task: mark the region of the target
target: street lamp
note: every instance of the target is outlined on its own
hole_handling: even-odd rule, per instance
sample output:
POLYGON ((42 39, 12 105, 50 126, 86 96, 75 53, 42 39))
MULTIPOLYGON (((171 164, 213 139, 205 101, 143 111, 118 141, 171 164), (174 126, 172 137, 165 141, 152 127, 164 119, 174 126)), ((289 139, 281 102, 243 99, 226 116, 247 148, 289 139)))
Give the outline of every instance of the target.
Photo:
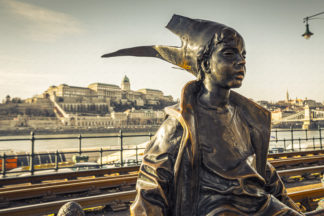
POLYGON ((317 19, 313 17, 323 14, 324 14, 324 12, 319 12, 321 13, 318 13, 314 15, 305 17, 303 20, 304 23, 306 23, 306 32, 303 34, 302 35, 305 39, 309 39, 313 34, 314 33, 310 32, 309 27, 308 20, 317 19))

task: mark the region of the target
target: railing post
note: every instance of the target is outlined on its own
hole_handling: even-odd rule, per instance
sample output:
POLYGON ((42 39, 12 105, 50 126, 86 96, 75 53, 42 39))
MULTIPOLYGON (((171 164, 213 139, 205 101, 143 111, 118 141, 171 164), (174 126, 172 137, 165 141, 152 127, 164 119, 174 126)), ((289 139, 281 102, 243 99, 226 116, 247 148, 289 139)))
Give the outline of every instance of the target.
POLYGON ((291 145, 291 150, 294 151, 294 147, 293 146, 294 144, 293 139, 294 141, 293 130, 293 126, 291 126, 291 131, 290 129, 291 133, 291 143, 292 147, 291 145))
POLYGON ((102 168, 103 162, 103 150, 104 149, 100 148, 100 168, 102 168))
POLYGON ((5 177, 6 175, 6 155, 7 154, 3 153, 2 162, 2 176, 5 177))
POLYGON ((278 133, 277 129, 276 128, 275 133, 276 145, 278 141, 278 133))
POLYGON ((119 134, 120 140, 120 157, 121 163, 120 161, 121 165, 122 168, 124 163, 123 162, 123 133, 121 129, 120 131, 120 136, 119 134))
POLYGON ((79 140, 79 154, 81 157, 82 151, 82 135, 80 134, 78 138, 79 140))
POLYGON ((320 148, 322 151, 322 142, 321 129, 320 124, 318 127, 319 131, 319 136, 320 144, 320 148))
POLYGON ((305 129, 306 139, 307 142, 308 140, 308 129, 305 129))
POLYGON ((313 141, 313 149, 315 150, 316 149, 315 144, 315 139, 314 135, 312 139, 313 141))
POLYGON ((150 132, 149 132, 149 139, 150 141, 152 137, 152 133, 150 132))
POLYGON ((138 166, 138 146, 136 144, 136 163, 138 166))
POLYGON ((284 145, 284 150, 286 151, 287 150, 286 147, 286 139, 285 138, 283 139, 284 145))
POLYGON ((55 171, 57 171, 59 167, 58 166, 58 160, 59 154, 58 150, 56 150, 55 159, 55 171))
POLYGON ((31 146, 30 161, 30 172, 32 176, 34 173, 34 146, 35 142, 34 144, 35 139, 35 135, 33 131, 31 133, 31 146))
POLYGON ((301 151, 301 140, 302 139, 298 138, 299 146, 299 151, 301 151))

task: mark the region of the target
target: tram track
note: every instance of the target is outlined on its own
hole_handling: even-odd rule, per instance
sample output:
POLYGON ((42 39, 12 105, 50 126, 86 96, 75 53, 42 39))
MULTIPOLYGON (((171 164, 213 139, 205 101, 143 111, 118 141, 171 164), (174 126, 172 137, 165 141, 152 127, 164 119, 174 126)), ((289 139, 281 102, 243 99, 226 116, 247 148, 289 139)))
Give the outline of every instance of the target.
MULTIPOLYGON (((39 175, 19 177, 10 177, 0 178, 0 187, 11 185, 27 183, 35 184, 50 180, 61 180, 65 179, 70 180, 76 179, 80 177, 86 177, 93 176, 98 177, 103 176, 109 174, 118 173, 123 174, 138 171, 139 166, 134 166, 130 167, 112 168, 108 168, 97 170, 89 170, 85 171, 73 172, 62 173, 58 174, 53 171, 53 174, 39 175)), ((324 166, 324 150, 315 150, 313 151, 307 151, 291 152, 271 154, 268 155, 268 161, 279 170, 282 169, 286 169, 290 166, 297 166, 320 165, 322 162, 324 166)))
POLYGON ((75 183, 92 182, 98 180, 106 180, 121 177, 131 177, 139 175, 136 173, 134 174, 129 174, 113 176, 99 177, 94 177, 96 178, 91 177, 84 179, 68 180, 67 182, 66 180, 48 183, 45 183, 28 185, 20 186, 22 185, 14 186, 10 187, 0 188, 0 194, 3 192, 14 190, 24 189, 28 188, 28 189, 41 187, 50 186, 57 186, 67 184, 75 183))
POLYGON ((0 216, 22 216, 20 215, 29 216, 35 216, 47 214, 57 213, 60 207, 66 203, 70 201, 74 201, 79 203, 83 208, 88 208, 100 206, 112 205, 116 205, 130 202, 130 201, 134 200, 135 196, 135 190, 125 191, 121 192, 105 194, 76 198, 62 200, 43 203, 28 205, 3 209, 0 209, 0 216))
MULTIPOLYGON (((30 176, 11 178, 6 178, 0 179, 0 185, 4 187, 0 188, 0 192, 4 190, 9 190, 4 188, 7 187, 10 185, 17 185, 26 183, 37 184, 51 180, 64 180, 71 181, 78 178, 82 177, 86 177, 90 178, 92 177, 99 178, 100 176, 109 175, 116 173, 120 174, 124 174, 138 171, 139 166, 134 166, 132 167, 112 168, 108 169, 92 170, 77 172, 57 173, 51 174, 30 176)), ((313 156, 306 156, 294 158, 290 158, 269 160, 270 163, 277 169, 278 173, 286 173, 285 170, 292 169, 296 169, 296 173, 305 172, 313 169, 312 167, 318 167, 315 169, 319 172, 323 171, 322 170, 322 166, 324 166, 324 155, 317 155, 313 156)), ((291 175, 294 171, 290 171, 291 175)), ((289 174, 284 174, 285 177, 289 174)))
POLYGON ((308 156, 315 155, 319 155, 324 154, 324 150, 310 150, 308 151, 295 151, 291 152, 275 153, 268 154, 268 160, 269 158, 276 159, 284 158, 297 157, 308 156))
MULTIPOLYGON (((37 206, 45 205, 47 213, 56 210, 66 202, 70 200, 77 200, 84 207, 88 206, 103 205, 101 201, 93 201, 98 197, 106 197, 115 201, 110 201, 104 204, 112 203, 112 205, 128 202, 134 199, 135 193, 133 190, 135 187, 139 166, 127 167, 85 171, 81 172, 54 174, 43 176, 31 176, 13 179, 0 179, 0 185, 5 186, 11 185, 0 189, 0 215, 20 215, 23 210, 24 216, 33 215, 37 215, 40 210, 36 210, 37 206), (57 180, 65 179, 65 181, 38 184, 40 182, 45 182, 52 179, 57 180), (121 193, 130 192, 126 197, 118 197, 119 192, 121 193), (27 185, 12 185, 15 184, 29 183, 39 182, 37 184, 27 185), (89 177, 86 179, 76 179, 80 177, 89 177), (117 173, 117 176, 105 176, 117 173), (25 211, 34 213, 31 214, 25 214, 25 211), (44 203, 38 204, 45 201, 49 206, 44 203), (87 198, 92 201, 87 202, 87 198), (17 211, 21 213, 12 213, 17 211)), ((284 168, 286 169, 277 171, 287 186, 292 182, 296 182, 305 185, 306 180, 315 179, 319 182, 319 178, 324 171, 324 165, 320 165, 307 167, 299 167, 291 169, 286 168, 300 164, 302 166, 316 164, 321 164, 324 159, 324 155, 316 154, 316 152, 306 152, 308 156, 294 155, 289 157, 281 155, 280 159, 268 160, 275 166, 284 168), (314 156, 309 156, 309 153, 314 156)), ((312 200, 324 197, 324 188, 320 189, 313 189, 301 192, 293 192, 288 195, 297 202, 301 202, 310 209, 314 206, 312 200)))
MULTIPOLYGON (((116 191, 128 190, 135 187, 137 179, 137 174, 126 174, 124 175, 92 178, 88 179, 72 180, 64 182, 48 183, 26 186, 22 186, 7 188, 0 188, 0 207, 4 208, 5 207, 19 205, 23 205, 26 201, 30 203, 30 199, 33 202, 41 202, 45 200, 60 200, 72 195, 77 197, 80 196, 85 196, 95 194, 110 193, 116 191)), ((299 179, 306 178, 305 176, 309 176, 315 173, 319 174, 324 172, 324 166, 317 166, 313 167, 301 168, 277 171, 278 173, 283 179, 286 184, 289 184, 288 178, 292 176, 300 176, 299 179)))
POLYGON ((91 194, 100 194, 102 189, 112 189, 130 187, 134 187, 136 183, 137 179, 137 175, 127 175, 123 176, 119 176, 112 178, 108 178, 91 180, 87 180, 72 182, 67 182, 64 184, 58 184, 46 186, 41 185, 37 187, 18 189, 11 190, 0 192, 0 204, 8 203, 13 201, 27 199, 45 198, 49 197, 52 199, 59 195, 64 195, 69 194, 86 192, 91 194))
POLYGON ((305 156, 293 158, 279 159, 269 160, 270 163, 278 170, 297 167, 307 167, 315 165, 324 165, 324 155, 316 155, 312 156, 305 156))
MULTIPOLYGON (((136 191, 134 190, 127 190, 129 191, 115 192, 117 193, 104 194, 92 196, 82 197, 42 203, 9 208, 4 209, 0 209, 0 216, 10 215, 13 216, 18 216, 22 215, 27 216, 35 216, 40 215, 57 213, 57 212, 61 206, 70 201, 78 202, 83 208, 88 208, 100 206, 124 204, 125 208, 127 209, 131 201, 135 199, 136 191)), ((317 199, 324 197, 324 188, 316 188, 305 190, 292 192, 288 193, 288 196, 308 211, 315 210, 317 203, 317 199)))
POLYGON ((130 166, 130 167, 108 168, 94 170, 90 170, 74 172, 57 173, 41 175, 26 176, 20 177, 12 177, 4 178, 0 179, 0 187, 4 187, 4 186, 21 184, 25 183, 29 183, 36 184, 51 180, 71 180, 76 179, 80 177, 92 177, 90 176, 98 177, 106 175, 117 174, 115 173, 122 174, 126 174, 132 172, 137 172, 139 168, 139 166, 130 166))

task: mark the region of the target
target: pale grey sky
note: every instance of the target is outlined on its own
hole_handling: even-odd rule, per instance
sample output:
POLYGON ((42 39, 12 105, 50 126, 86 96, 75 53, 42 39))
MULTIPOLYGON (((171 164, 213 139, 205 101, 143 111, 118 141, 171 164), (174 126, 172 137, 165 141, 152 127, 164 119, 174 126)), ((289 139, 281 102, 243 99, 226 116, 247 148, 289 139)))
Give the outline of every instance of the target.
POLYGON ((317 17, 322 19, 310 20, 310 30, 315 34, 309 41, 301 37, 305 30, 305 26, 302 21, 303 17, 308 16, 324 11, 324 1, 320 0, 205 0, 196 1, 156 0, 51 0, 0 0, 0 24, 1 28, 0 41, 0 99, 8 95, 26 98, 41 93, 51 85, 65 84, 85 87, 94 82, 119 84, 125 74, 130 78, 132 89, 149 88, 159 89, 178 98, 183 85, 195 77, 184 71, 173 69, 171 64, 152 58, 125 57, 105 59, 100 58, 101 55, 122 48, 144 45, 180 45, 180 40, 164 27, 174 14, 220 22, 236 29, 244 37, 247 51, 247 74, 242 87, 236 91, 256 100, 277 100, 284 99, 287 88, 292 97, 317 99, 324 102, 324 15, 317 17))

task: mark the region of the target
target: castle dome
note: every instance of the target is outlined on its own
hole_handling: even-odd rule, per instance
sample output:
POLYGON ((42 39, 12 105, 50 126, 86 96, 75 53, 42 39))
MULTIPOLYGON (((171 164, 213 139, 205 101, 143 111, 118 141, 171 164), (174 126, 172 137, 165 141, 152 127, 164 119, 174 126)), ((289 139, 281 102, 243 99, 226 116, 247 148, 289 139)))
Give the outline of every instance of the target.
POLYGON ((129 91, 130 89, 130 82, 129 78, 125 75, 121 83, 121 89, 124 90, 129 91))
POLYGON ((123 81, 124 82, 130 82, 128 77, 125 75, 123 81))

